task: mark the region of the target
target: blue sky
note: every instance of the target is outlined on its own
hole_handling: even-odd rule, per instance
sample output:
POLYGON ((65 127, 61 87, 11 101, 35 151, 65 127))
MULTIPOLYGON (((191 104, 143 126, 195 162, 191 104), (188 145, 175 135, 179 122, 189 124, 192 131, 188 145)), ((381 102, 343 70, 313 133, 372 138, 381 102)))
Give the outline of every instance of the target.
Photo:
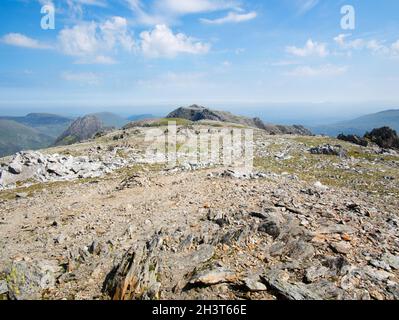
POLYGON ((399 106, 399 2, 395 0, 376 1, 372 0, 343 1, 319 0, 76 0, 2 0, 0 11, 0 108, 11 110, 21 108, 53 108, 54 112, 68 108, 75 111, 96 108, 109 109, 137 108, 137 112, 153 111, 154 106, 174 106, 195 103, 220 106, 261 108, 268 105, 297 105, 308 106, 329 105, 330 115, 337 112, 348 112, 347 106, 352 105, 370 110, 399 106), (46 4, 55 5, 55 30, 42 30, 41 25, 41 7, 46 4), (342 30, 341 25, 341 8, 345 5, 353 5, 356 15, 356 26, 354 30, 342 30), (330 106, 345 106, 340 109, 330 106))

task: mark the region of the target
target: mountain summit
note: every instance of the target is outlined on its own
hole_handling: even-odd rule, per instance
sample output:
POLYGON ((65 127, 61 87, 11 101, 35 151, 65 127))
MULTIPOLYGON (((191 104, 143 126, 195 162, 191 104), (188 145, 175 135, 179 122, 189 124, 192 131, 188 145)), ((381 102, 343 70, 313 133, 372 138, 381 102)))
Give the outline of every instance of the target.
POLYGON ((177 109, 169 114, 166 118, 179 118, 186 119, 192 121, 196 121, 207 120, 214 121, 235 123, 263 129, 263 124, 261 120, 257 118, 249 118, 242 116, 238 116, 226 111, 220 111, 212 110, 195 104, 188 107, 182 107, 177 109))
POLYGON ((232 123, 238 124, 265 130, 271 134, 288 134, 311 135, 311 132, 302 126, 297 125, 291 126, 286 126, 266 124, 259 118, 251 118, 243 116, 238 116, 226 111, 222 111, 212 110, 208 108, 194 104, 188 107, 181 107, 175 110, 168 115, 167 118, 178 118, 190 120, 195 122, 205 120, 232 123))

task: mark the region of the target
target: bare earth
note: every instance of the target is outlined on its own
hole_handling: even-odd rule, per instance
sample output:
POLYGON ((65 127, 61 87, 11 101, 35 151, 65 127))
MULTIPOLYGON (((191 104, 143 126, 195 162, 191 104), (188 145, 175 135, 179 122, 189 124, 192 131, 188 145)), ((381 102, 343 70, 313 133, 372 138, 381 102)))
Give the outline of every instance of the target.
MULTIPOLYGON (((291 299, 399 299, 399 158, 398 154, 379 154, 377 148, 366 148, 323 137, 271 136, 255 131, 255 174, 246 177, 238 169, 219 166, 187 170, 185 166, 169 171, 161 165, 137 163, 130 159, 128 165, 98 177, 55 182, 20 184, 0 191, 0 290, 0 297, 20 299, 291 299), (310 154, 309 148, 325 144, 340 144, 348 153, 347 157, 310 154), (125 261, 129 267, 120 268, 125 261)), ((143 133, 146 129, 132 128, 119 139, 114 139, 115 132, 87 143, 42 151, 47 154, 89 155, 94 157, 118 150, 115 156, 125 159, 144 150, 143 133)))

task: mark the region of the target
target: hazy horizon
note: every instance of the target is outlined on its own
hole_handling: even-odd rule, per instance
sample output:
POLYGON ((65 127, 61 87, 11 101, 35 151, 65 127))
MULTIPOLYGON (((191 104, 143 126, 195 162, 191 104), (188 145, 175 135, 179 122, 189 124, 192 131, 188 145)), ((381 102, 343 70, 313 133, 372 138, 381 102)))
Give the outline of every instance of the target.
MULTIPOLYGON (((284 124, 323 125, 341 121, 350 120, 360 116, 392 109, 399 109, 399 104, 391 103, 353 103, 343 104, 321 103, 300 103, 296 104, 280 103, 249 103, 245 104, 221 103, 208 103, 206 104, 196 103, 212 109, 227 111, 240 115, 251 117, 258 117, 266 122, 284 124)), ((71 117, 77 117, 93 113, 108 112, 113 113, 122 117, 127 117, 135 115, 150 114, 159 117, 164 116, 178 107, 187 106, 195 103, 183 103, 166 103, 164 104, 137 105, 127 106, 97 106, 42 107, 36 106, 26 107, 20 106, 12 108, 5 108, 0 106, 0 116, 24 116, 30 113, 48 113, 71 117)))

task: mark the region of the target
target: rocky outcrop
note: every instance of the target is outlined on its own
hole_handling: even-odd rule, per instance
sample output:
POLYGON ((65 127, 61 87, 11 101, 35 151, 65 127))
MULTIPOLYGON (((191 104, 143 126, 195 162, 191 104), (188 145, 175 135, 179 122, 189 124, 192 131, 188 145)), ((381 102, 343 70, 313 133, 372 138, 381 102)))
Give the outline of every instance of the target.
POLYGON ((0 189, 11 187, 20 182, 26 181, 37 182, 47 182, 72 180, 80 178, 92 178, 99 177, 116 169, 126 166, 127 164, 126 160, 118 157, 109 157, 108 159, 96 160, 92 160, 86 156, 79 157, 67 156, 56 154, 48 155, 37 152, 29 151, 16 154, 9 164, 0 170, 0 189))
POLYGON ((338 145, 333 146, 328 144, 324 145, 312 148, 309 150, 311 154, 318 155, 330 155, 342 157, 346 157, 347 156, 347 152, 342 146, 338 145))
POLYGON ((348 142, 365 147, 367 147, 369 143, 366 138, 362 138, 356 135, 347 135, 341 134, 339 135, 338 135, 337 139, 348 142))
POLYGON ((388 127, 383 127, 381 128, 375 129, 365 134, 365 138, 378 145, 379 147, 389 149, 399 149, 399 138, 396 131, 388 127))
POLYGON ((222 122, 233 123, 256 128, 264 130, 271 134, 288 134, 309 135, 313 135, 310 131, 302 126, 297 125, 291 126, 286 126, 266 124, 259 118, 251 118, 235 115, 229 112, 213 110, 197 105, 191 105, 193 106, 179 108, 169 114, 166 118, 178 118, 185 119, 196 122, 202 120, 206 120, 222 122))

